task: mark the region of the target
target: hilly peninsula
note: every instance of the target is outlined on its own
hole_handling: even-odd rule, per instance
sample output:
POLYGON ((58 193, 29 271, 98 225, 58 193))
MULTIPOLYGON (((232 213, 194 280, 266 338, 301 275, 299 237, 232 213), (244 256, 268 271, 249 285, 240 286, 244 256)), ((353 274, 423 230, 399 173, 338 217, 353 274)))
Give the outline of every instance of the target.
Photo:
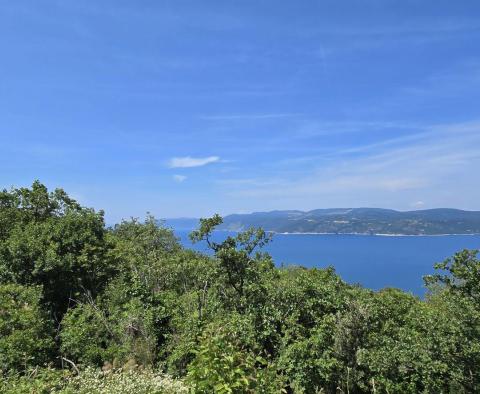
POLYGON ((249 214, 234 214, 224 217, 224 222, 219 229, 234 231, 241 231, 251 227, 261 227, 267 231, 278 233, 322 233, 345 234, 374 234, 397 235, 429 235, 464 234, 480 234, 480 211, 469 211, 441 208, 437 209, 406 211, 398 211, 389 209, 371 208, 335 208, 331 209, 319 209, 308 211, 291 210, 264 212, 257 212, 249 214))

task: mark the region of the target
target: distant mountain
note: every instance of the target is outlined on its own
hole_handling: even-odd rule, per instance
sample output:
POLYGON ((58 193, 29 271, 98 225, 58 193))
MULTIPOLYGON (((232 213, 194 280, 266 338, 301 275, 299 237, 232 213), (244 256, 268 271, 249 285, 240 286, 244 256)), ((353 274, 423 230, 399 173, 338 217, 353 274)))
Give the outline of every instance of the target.
POLYGON ((378 234, 429 235, 452 234, 480 234, 480 211, 466 211, 455 209, 433 209, 402 212, 388 209, 370 208, 335 208, 331 209, 318 209, 306 212, 297 210, 262 212, 257 212, 249 214, 235 214, 226 216, 222 225, 219 229, 235 231, 240 231, 250 227, 261 227, 265 230, 280 233, 332 233, 345 234, 349 233, 366 234, 378 234))

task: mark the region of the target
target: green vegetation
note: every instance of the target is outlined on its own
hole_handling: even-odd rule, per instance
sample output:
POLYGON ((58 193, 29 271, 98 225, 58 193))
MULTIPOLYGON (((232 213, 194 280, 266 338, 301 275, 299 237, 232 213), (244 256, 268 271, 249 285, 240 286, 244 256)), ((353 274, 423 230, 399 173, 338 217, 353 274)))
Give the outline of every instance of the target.
POLYGON ((206 242, 213 252, 211 257, 182 248, 170 230, 157 225, 155 218, 125 221, 109 229, 104 226, 103 213, 82 207, 61 190, 50 192, 38 181, 32 187, 0 191, 0 392, 5 393, 336 393, 470 393, 480 391, 480 263, 476 251, 461 251, 451 259, 437 265, 438 273, 424 278, 430 290, 425 301, 396 289, 387 289, 377 292, 344 283, 332 269, 276 268, 270 256, 260 250, 271 238, 262 230, 250 229, 220 243, 211 241, 212 231, 223 222, 219 216, 201 220, 198 230, 191 233, 192 240, 206 242))
MULTIPOLYGON (((337 209, 318 209, 306 212, 300 211, 284 211, 258 212, 250 214, 235 214, 226 216, 221 228, 226 230, 241 231, 252 226, 261 227, 267 231, 279 233, 310 233, 367 234, 385 234, 424 235, 453 234, 480 234, 480 211, 466 211, 455 209, 433 209, 402 212, 389 209, 371 208, 339 208, 337 209)), ((173 225, 184 226, 188 224, 185 219, 173 220, 168 221, 173 225)))

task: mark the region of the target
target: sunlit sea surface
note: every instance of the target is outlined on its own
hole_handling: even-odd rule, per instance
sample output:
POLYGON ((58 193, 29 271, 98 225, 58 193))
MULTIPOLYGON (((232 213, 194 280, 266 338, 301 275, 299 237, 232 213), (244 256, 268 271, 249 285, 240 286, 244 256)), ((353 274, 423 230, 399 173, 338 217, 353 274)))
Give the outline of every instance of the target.
MULTIPOLYGON (((433 264, 441 261, 462 249, 480 249, 480 235, 412 236, 336 235, 310 234, 276 234, 270 244, 265 248, 272 256, 277 266, 284 265, 297 265, 322 268, 333 266, 338 274, 346 281, 350 283, 358 283, 366 287, 376 290, 386 287, 396 287, 420 296, 424 296, 423 275, 434 273, 433 264)), ((207 252, 206 244, 202 243, 193 245, 188 238, 188 231, 175 231, 184 246, 200 251, 207 252)), ((220 241, 230 233, 218 231, 214 233, 213 240, 220 241)))

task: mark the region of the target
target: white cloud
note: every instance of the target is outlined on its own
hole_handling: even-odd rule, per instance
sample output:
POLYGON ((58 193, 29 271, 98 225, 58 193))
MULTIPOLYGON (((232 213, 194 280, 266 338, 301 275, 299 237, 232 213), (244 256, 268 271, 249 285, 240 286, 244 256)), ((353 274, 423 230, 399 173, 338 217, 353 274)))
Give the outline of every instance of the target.
POLYGON ((424 207, 425 203, 422 201, 417 201, 411 204, 411 206, 415 208, 420 208, 424 207))
POLYGON ((178 183, 181 183, 187 179, 187 176, 181 175, 176 175, 178 174, 174 175, 173 176, 173 180, 178 183))
POLYGON ((219 161, 221 159, 217 156, 212 156, 201 158, 196 158, 188 156, 184 157, 175 157, 170 160, 168 166, 171 168, 181 168, 198 167, 202 166, 219 161))

